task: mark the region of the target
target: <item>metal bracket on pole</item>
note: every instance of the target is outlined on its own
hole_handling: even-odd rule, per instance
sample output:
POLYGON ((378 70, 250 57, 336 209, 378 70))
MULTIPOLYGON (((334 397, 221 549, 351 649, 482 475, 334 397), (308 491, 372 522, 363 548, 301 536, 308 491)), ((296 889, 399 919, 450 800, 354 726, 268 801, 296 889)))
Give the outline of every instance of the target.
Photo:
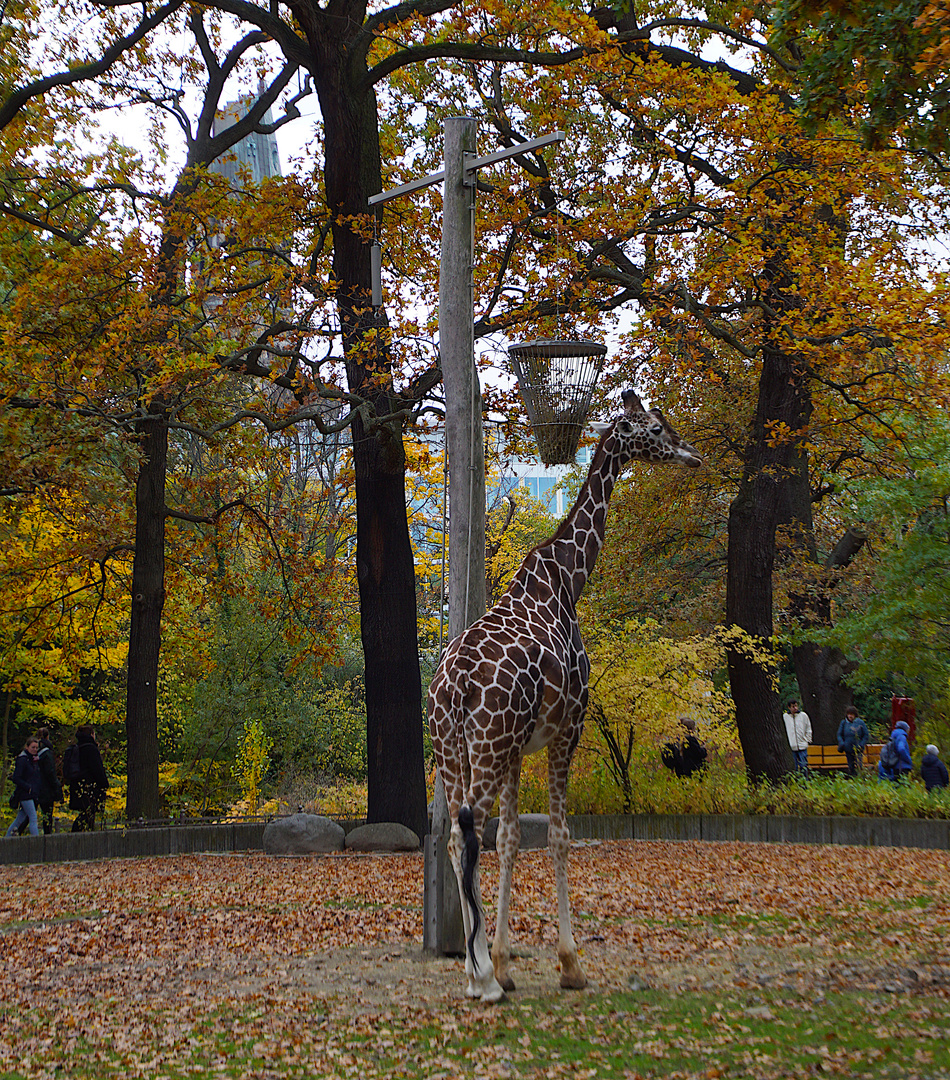
POLYGON ((446 176, 443 170, 380 193, 369 198, 368 203, 371 206, 379 205, 398 197, 442 181, 446 176))

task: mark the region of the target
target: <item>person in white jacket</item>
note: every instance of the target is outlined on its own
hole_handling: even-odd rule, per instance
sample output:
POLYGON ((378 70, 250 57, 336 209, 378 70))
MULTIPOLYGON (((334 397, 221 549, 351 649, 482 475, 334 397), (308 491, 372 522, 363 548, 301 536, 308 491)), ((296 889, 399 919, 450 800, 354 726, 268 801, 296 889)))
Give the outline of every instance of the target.
POLYGON ((800 710, 798 701, 793 699, 788 702, 788 711, 783 714, 789 744, 793 752, 797 769, 803 773, 808 774, 807 759, 807 749, 812 739, 812 728, 808 714, 800 710))

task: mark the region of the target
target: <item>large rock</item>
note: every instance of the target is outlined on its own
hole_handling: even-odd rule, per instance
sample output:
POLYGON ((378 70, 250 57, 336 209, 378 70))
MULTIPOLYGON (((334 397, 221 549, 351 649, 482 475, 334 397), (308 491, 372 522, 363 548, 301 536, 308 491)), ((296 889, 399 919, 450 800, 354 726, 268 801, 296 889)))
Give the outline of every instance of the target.
MULTIPOLYGON (((540 849, 547 846, 549 816, 545 814, 523 814, 519 816, 520 830, 520 850, 540 849)), ((493 817, 487 822, 483 837, 483 846, 485 850, 495 850, 498 825, 498 817, 493 817)))
POLYGON ((407 827, 399 823, 373 823, 358 826, 347 833, 345 839, 345 849, 358 852, 393 852, 416 851, 421 847, 419 837, 407 827))
POLYGON ((272 855, 304 855, 337 852, 344 850, 344 830, 338 823, 324 816, 302 813, 296 813, 287 817, 277 818, 266 825, 263 836, 263 846, 265 853, 272 855))

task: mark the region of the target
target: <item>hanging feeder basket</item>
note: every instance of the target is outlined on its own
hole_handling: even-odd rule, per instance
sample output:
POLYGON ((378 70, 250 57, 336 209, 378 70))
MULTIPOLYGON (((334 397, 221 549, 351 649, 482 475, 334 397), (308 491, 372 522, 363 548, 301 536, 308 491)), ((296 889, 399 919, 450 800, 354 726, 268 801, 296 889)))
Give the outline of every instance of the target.
POLYGON ((545 465, 568 464, 574 462, 582 431, 590 409, 594 388, 603 366, 607 346, 590 340, 537 339, 508 347, 508 353, 536 440, 539 456, 545 465))

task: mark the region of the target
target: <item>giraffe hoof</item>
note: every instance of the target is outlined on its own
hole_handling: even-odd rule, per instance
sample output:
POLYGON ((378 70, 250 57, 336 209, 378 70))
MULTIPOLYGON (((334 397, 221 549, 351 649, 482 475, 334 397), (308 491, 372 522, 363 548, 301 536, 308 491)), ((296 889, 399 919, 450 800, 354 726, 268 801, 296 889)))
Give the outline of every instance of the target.
POLYGON ((570 972, 562 971, 560 978, 560 987, 564 989, 579 990, 585 989, 587 985, 587 980, 582 971, 570 972))
POLYGON ((502 1000, 505 995, 505 989, 495 981, 494 986, 490 987, 482 993, 481 998, 482 1002, 487 1003, 496 1003, 502 1000))

